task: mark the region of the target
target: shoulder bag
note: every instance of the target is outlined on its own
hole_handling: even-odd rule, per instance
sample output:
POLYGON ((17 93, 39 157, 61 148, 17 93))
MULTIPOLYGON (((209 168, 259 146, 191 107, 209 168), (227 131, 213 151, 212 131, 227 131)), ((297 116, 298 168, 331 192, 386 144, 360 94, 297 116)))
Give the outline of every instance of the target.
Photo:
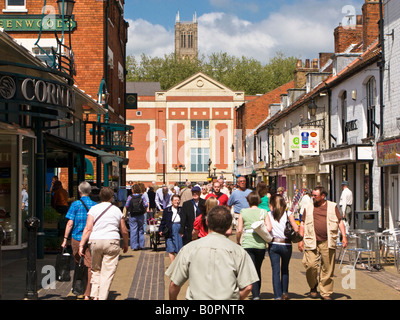
POLYGON ((267 229, 264 222, 265 218, 265 211, 263 208, 261 211, 260 220, 256 221, 253 223, 252 223, 251 227, 266 243, 270 243, 271 242, 273 238, 267 229))
POLYGON ((293 243, 297 243, 303 240, 303 238, 299 233, 299 232, 294 231, 294 230, 288 218, 288 216, 286 212, 287 220, 284 232, 285 237, 293 243))

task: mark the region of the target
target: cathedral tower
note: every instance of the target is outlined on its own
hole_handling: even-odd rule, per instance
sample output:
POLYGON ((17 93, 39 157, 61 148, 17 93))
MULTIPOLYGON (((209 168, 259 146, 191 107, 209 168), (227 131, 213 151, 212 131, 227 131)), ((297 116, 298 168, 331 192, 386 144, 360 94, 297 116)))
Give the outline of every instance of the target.
POLYGON ((193 17, 193 22, 181 22, 179 12, 178 12, 176 17, 175 28, 175 52, 176 56, 183 58, 197 58, 198 54, 198 31, 197 14, 195 13, 193 17))

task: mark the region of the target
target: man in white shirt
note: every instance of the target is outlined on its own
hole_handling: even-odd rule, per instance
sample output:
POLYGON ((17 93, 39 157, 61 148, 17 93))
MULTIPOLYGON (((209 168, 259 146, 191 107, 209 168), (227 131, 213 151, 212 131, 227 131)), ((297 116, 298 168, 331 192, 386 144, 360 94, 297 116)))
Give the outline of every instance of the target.
POLYGON ((339 203, 339 208, 342 214, 344 219, 346 219, 349 225, 350 226, 351 226, 352 220, 352 213, 353 195, 352 191, 348 188, 349 184, 348 181, 343 181, 342 184, 342 191, 339 203))

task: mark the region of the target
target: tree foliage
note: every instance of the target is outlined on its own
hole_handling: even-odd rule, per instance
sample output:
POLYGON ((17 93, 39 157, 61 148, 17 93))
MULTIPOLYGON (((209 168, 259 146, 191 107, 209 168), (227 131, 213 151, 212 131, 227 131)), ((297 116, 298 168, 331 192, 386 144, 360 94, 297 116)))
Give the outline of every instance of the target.
POLYGON ((152 57, 142 54, 140 61, 136 61, 135 57, 131 56, 127 56, 127 81, 151 81, 160 82, 162 90, 167 90, 192 75, 200 71, 220 82, 235 91, 244 91, 247 95, 262 94, 267 93, 275 88, 292 80, 297 61, 297 57, 286 57, 283 53, 279 52, 265 65, 258 61, 252 58, 231 56, 224 52, 210 54, 207 59, 203 56, 196 59, 184 59, 176 58, 174 54, 166 55, 162 58, 156 57, 152 57))

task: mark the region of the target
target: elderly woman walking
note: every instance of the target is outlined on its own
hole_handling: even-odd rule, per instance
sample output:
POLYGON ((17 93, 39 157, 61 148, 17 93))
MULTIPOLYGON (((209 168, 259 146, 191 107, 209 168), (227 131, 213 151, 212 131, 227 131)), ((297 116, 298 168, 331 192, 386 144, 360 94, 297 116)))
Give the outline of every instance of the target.
POLYGON ((100 192, 100 203, 94 206, 89 210, 86 224, 79 247, 79 255, 84 255, 83 249, 88 239, 92 258, 92 282, 91 296, 96 300, 107 300, 110 287, 117 268, 120 251, 120 231, 123 238, 123 253, 127 252, 128 248, 128 240, 129 236, 121 210, 113 204, 114 190, 108 187, 103 187, 100 192))

